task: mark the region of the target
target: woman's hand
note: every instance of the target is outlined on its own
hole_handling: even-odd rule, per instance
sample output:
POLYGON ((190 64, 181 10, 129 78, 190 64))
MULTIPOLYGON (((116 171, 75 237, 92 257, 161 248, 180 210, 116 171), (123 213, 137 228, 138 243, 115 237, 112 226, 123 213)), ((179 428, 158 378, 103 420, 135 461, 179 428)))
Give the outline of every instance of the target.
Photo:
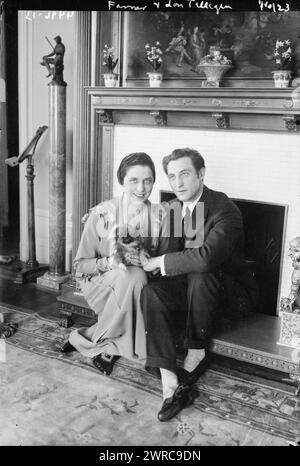
POLYGON ((75 267, 76 268, 76 272, 80 274, 87 274, 94 273, 97 269, 97 259, 95 258, 89 258, 85 259, 81 258, 83 259, 78 260, 75 267))

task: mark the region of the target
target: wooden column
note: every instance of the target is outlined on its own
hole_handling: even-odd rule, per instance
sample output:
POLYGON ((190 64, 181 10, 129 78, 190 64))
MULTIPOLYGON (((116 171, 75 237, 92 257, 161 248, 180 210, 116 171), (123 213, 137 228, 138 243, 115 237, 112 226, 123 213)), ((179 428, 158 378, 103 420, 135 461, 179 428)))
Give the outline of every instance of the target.
POLYGON ((35 176, 34 171, 34 166, 32 163, 32 158, 31 156, 28 158, 26 170, 27 186, 28 211, 28 253, 29 259, 28 257, 27 265, 31 268, 35 268, 39 266, 39 265, 36 259, 36 250, 35 227, 35 223, 34 200, 34 180, 35 176))

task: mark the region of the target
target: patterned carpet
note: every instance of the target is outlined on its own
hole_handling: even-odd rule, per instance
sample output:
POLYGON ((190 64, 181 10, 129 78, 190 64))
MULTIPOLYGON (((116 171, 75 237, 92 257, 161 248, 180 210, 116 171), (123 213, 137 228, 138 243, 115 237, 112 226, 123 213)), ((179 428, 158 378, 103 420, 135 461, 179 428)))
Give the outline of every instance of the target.
POLYGON ((60 354, 55 346, 66 339, 71 330, 60 327, 56 318, 46 318, 38 314, 32 314, 11 308, 0 307, 0 312, 4 313, 6 321, 18 322, 18 331, 5 342, 0 339, 0 393, 2 401, 0 413, 2 428, 0 434, 0 445, 162 445, 166 446, 225 445, 288 445, 289 441, 298 441, 300 429, 300 399, 287 391, 210 369, 198 382, 198 395, 192 406, 185 409, 177 417, 166 423, 160 423, 156 416, 161 404, 160 382, 145 371, 141 365, 121 358, 110 377, 103 376, 92 366, 91 361, 77 353, 60 354))

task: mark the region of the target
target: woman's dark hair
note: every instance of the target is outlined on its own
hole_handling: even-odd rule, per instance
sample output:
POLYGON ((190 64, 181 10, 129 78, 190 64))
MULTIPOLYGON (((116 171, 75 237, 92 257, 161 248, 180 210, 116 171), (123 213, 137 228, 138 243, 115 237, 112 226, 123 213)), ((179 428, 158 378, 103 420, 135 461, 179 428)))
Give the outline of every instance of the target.
POLYGON ((124 157, 119 166, 117 172, 117 178, 119 183, 123 186, 124 179, 126 175, 129 168, 138 165, 147 166, 151 169, 153 177, 153 181, 155 181, 156 174, 155 171, 155 167, 153 162, 151 158, 148 154, 141 152, 132 153, 124 157))
POLYGON ((196 150, 188 148, 184 148, 182 149, 175 149, 171 154, 164 157, 162 162, 165 173, 168 174, 167 168, 169 163, 172 161, 179 159, 183 157, 188 157, 190 158, 195 169, 198 175, 201 168, 205 167, 205 162, 203 158, 200 153, 196 150))

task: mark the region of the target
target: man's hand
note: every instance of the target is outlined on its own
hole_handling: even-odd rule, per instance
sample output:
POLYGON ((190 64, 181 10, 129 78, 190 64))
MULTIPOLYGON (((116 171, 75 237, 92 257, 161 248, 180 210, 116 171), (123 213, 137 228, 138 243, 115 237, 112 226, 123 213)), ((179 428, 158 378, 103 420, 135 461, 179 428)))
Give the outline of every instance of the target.
POLYGON ((141 267, 142 265, 139 255, 140 254, 135 251, 131 251, 133 252, 127 252, 124 254, 125 260, 126 265, 132 265, 136 266, 141 267))
POLYGON ((155 257, 149 258, 148 262, 143 267, 144 271, 149 272, 153 272, 157 270, 157 269, 160 270, 160 264, 161 256, 159 256, 155 257))

